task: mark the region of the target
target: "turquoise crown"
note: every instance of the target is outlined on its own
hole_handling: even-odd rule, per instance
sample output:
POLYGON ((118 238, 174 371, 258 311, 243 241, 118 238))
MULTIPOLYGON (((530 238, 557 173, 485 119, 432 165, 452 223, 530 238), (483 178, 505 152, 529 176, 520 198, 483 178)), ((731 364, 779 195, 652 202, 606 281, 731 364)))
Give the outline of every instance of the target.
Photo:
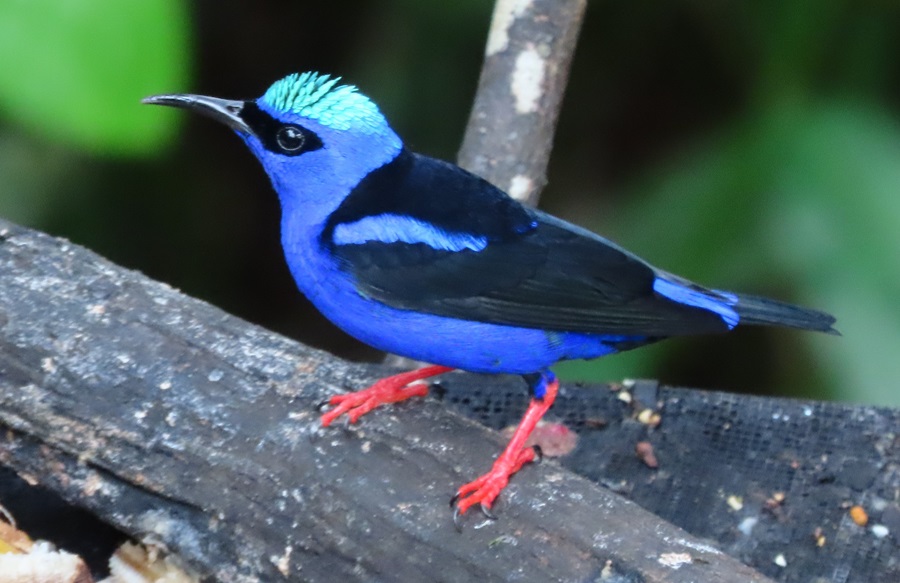
POLYGON ((338 85, 340 78, 311 72, 289 75, 271 85, 259 101, 276 112, 296 114, 315 121, 327 127, 339 130, 357 129, 361 130, 376 131, 386 126, 386 121, 376 105, 353 85, 338 85))

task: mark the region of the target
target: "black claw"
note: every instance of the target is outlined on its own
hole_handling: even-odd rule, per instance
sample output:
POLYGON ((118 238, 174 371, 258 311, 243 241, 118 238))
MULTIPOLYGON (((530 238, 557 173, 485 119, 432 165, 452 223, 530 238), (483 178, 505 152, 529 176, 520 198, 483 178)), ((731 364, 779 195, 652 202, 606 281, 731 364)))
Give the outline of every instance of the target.
POLYGON ((315 406, 316 411, 320 412, 324 410, 324 408, 330 405, 330 398, 326 398, 321 401, 318 402, 315 406))
MULTIPOLYGON (((462 525, 461 520, 463 515, 456 504, 460 500, 460 496, 457 492, 450 500, 450 506, 453 510, 452 519, 455 527, 457 531, 462 532, 462 525)), ((493 521, 498 520, 498 517, 492 512, 488 506, 483 503, 479 503, 479 510, 486 519, 493 521)))
POLYGON ((462 528, 461 519, 462 514, 460 513, 458 508, 454 508, 452 518, 455 528, 458 532, 462 532, 462 528))
POLYGON ((498 519, 496 515, 492 513, 490 509, 483 503, 480 503, 479 506, 480 510, 485 517, 490 520, 495 521, 498 519))
POLYGON ((435 397, 439 401, 443 401, 448 391, 441 383, 440 380, 436 380, 430 383, 430 394, 435 397))
POLYGON ((544 455, 542 449, 539 445, 534 445, 533 448, 536 457, 532 461, 532 463, 539 464, 543 461, 544 455))

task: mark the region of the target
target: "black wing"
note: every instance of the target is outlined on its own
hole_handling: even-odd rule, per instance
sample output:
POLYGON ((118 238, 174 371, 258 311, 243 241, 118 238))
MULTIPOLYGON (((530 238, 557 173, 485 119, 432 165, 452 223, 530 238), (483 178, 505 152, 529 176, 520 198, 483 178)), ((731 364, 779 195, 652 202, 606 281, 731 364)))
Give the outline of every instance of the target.
POLYGON ((717 313, 672 301, 653 290, 657 272, 640 259, 596 235, 544 213, 525 208, 487 182, 452 165, 404 151, 396 160, 368 175, 332 216, 322 232, 322 244, 353 277, 360 293, 397 308, 468 320, 557 331, 652 336, 728 331, 728 327, 717 313), (411 225, 417 227, 417 234, 400 236, 389 231, 411 225), (366 229, 351 238, 344 234, 364 225, 366 229), (383 220, 387 217, 401 217, 403 224, 383 220), (384 222, 382 231, 373 230, 380 220, 384 222))

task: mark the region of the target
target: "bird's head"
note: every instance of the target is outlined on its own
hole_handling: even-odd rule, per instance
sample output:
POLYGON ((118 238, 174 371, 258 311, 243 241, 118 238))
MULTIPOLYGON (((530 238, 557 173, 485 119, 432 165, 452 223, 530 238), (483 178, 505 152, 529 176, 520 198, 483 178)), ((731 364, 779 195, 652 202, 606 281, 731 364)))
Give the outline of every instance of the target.
POLYGON ((142 102, 190 109, 224 123, 235 130, 261 162, 270 177, 283 205, 302 204, 305 212, 329 213, 353 187, 370 172, 394 158, 402 148, 402 142, 390 127, 376 105, 353 86, 339 84, 340 79, 311 72, 290 75, 276 82, 259 99, 243 101, 185 94, 159 95, 146 98, 142 102))

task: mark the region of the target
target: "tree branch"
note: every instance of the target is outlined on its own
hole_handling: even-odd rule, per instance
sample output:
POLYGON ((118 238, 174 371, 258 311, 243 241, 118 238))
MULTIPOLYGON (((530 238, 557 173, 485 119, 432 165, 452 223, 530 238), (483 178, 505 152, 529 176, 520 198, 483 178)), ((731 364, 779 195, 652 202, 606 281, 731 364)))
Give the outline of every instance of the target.
POLYGON ((486 49, 486 53, 473 108, 458 157, 461 166, 485 178, 518 200, 534 206, 546 182, 546 170, 550 155, 555 128, 585 7, 587 0, 497 0, 486 49))

